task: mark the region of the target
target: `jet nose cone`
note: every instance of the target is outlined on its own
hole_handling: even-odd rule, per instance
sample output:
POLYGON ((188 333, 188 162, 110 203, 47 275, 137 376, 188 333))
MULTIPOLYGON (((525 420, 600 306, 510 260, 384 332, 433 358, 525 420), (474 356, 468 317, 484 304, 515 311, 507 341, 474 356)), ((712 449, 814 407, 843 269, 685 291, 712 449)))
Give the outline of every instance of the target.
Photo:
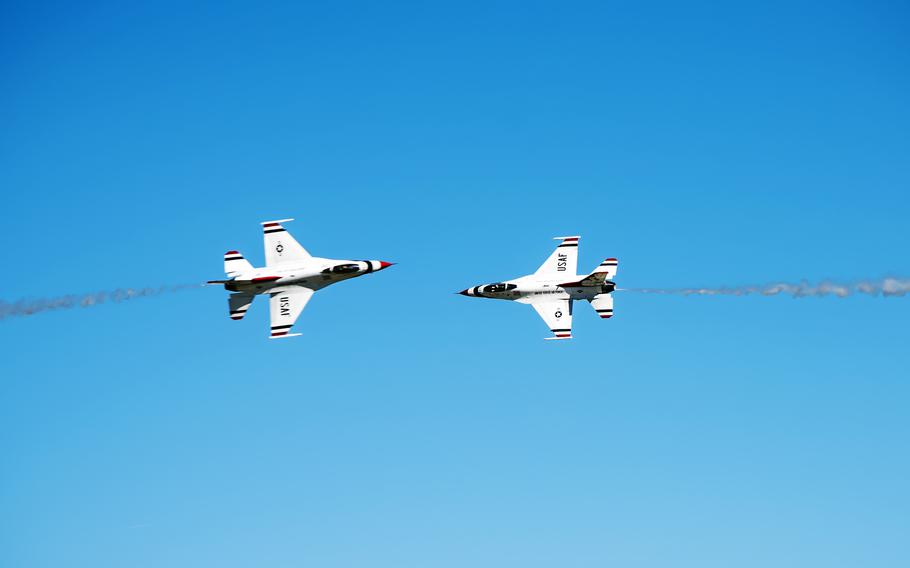
POLYGON ((456 293, 459 294, 466 296, 469 296, 469 289, 465 289, 456 293))
POLYGON ((377 270, 382 270, 389 267, 394 265, 396 263, 392 263, 384 261, 378 261, 380 266, 377 270))

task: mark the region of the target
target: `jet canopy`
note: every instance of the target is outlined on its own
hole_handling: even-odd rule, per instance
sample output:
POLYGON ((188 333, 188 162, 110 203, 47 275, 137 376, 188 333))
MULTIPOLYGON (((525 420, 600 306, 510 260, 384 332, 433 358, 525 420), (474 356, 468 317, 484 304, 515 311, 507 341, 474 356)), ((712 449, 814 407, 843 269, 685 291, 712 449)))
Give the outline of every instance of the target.
POLYGON ((487 285, 482 288, 482 293, 499 293, 507 291, 516 289, 518 285, 509 283, 510 284, 502 283, 496 283, 487 285))
POLYGON ((324 274, 332 273, 337 274, 348 274, 360 271, 360 264, 354 264, 350 263, 348 264, 343 264, 337 265, 333 267, 324 269, 322 272, 324 274))

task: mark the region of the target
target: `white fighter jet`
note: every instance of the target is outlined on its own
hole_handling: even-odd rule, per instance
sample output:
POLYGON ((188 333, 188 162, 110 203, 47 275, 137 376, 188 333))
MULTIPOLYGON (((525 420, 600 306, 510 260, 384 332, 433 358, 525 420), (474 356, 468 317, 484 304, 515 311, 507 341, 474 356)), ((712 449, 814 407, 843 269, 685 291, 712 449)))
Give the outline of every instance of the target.
POLYGON ((270 299, 271 339, 301 335, 289 331, 315 291, 338 282, 387 268, 394 263, 376 260, 337 260, 311 256, 281 225, 294 219, 262 222, 266 265, 262 268, 255 268, 237 251, 228 251, 224 256, 224 267, 228 279, 208 281, 209 284, 223 284, 225 289, 232 292, 229 297, 229 317, 234 320, 242 319, 257 295, 268 294, 270 299))
POLYGON ((510 300, 531 305, 545 322, 555 336, 546 339, 571 339, 573 304, 574 300, 587 300, 602 319, 607 319, 613 316, 613 300, 611 293, 617 288, 613 282, 618 266, 617 258, 607 258, 591 273, 585 276, 576 274, 579 236, 555 237, 561 242, 535 273, 508 281, 478 286, 464 290, 458 293, 466 296, 510 300))

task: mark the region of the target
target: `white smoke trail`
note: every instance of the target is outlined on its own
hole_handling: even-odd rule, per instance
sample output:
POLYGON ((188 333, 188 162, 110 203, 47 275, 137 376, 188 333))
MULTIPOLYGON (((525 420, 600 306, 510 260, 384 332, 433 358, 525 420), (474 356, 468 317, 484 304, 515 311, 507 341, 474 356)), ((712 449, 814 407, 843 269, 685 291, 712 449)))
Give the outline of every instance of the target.
POLYGON ((731 287, 703 288, 623 288, 618 290, 641 293, 690 296, 695 295, 705 295, 709 296, 724 295, 740 296, 753 295, 773 296, 783 294, 796 298, 834 296, 842 298, 857 294, 863 294, 875 296, 903 296, 910 293, 910 279, 889 277, 878 280, 866 280, 849 283, 841 283, 826 281, 814 285, 804 281, 797 283, 777 283, 731 287))
POLYGON ((204 284, 182 284, 152 288, 125 288, 78 295, 69 295, 51 298, 23 299, 10 303, 0 299, 0 320, 17 317, 25 317, 49 311, 78 308, 86 308, 110 302, 118 303, 138 298, 156 296, 204 286, 204 284))

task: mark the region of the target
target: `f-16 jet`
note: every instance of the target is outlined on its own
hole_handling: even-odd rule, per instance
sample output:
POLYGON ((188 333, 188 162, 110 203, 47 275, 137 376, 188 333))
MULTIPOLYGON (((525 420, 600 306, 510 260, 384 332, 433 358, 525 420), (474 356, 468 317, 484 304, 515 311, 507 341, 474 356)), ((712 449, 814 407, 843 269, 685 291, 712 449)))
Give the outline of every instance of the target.
POLYGON ((262 222, 265 254, 265 267, 255 268, 235 249, 224 254, 224 268, 228 279, 208 281, 209 284, 223 284, 225 289, 232 292, 228 298, 230 319, 241 321, 257 295, 269 295, 271 328, 270 339, 302 335, 289 332, 315 291, 338 282, 385 269, 394 263, 377 260, 338 260, 311 256, 282 226, 293 219, 262 222))
POLYGON ((511 280, 468 288, 458 293, 466 296, 508 300, 531 305, 545 322, 554 335, 545 339, 572 339, 573 301, 578 300, 587 300, 600 317, 606 319, 613 316, 613 299, 611 293, 617 288, 612 280, 616 275, 618 264, 617 258, 607 258, 592 272, 585 276, 576 274, 579 236, 555 237, 561 242, 535 273, 511 280))

